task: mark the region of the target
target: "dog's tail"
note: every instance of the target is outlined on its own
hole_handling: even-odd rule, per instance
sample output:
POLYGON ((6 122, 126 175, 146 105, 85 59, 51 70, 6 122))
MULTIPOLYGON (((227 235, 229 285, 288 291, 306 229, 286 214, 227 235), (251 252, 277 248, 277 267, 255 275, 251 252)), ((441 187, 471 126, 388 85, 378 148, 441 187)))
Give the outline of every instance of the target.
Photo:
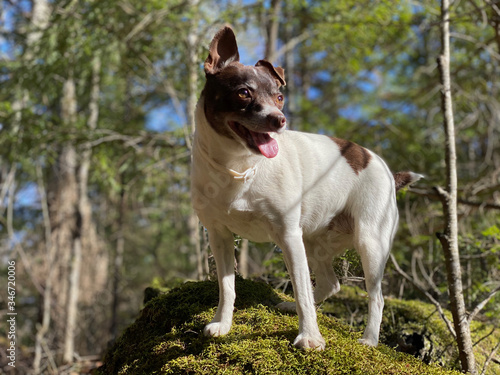
POLYGON ((394 180, 395 180, 395 184, 396 192, 405 187, 412 184, 417 181, 424 177, 423 175, 408 171, 404 171, 406 172, 398 172, 393 174, 394 180))

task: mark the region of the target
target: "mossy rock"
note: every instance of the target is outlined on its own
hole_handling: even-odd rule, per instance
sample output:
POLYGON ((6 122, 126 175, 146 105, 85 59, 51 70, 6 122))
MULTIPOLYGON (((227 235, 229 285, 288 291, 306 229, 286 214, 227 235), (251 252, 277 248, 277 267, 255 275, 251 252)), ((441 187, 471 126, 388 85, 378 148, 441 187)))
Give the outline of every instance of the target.
POLYGON ((108 352, 98 374, 308 374, 412 374, 460 374, 457 372, 427 365, 412 356, 398 352, 384 345, 373 348, 359 344, 360 333, 351 331, 349 327, 335 319, 319 313, 318 322, 327 345, 324 352, 304 351, 295 348, 292 343, 298 332, 298 320, 296 315, 283 314, 273 307, 288 296, 279 294, 266 284, 237 278, 236 287, 237 295, 232 329, 228 335, 218 338, 208 338, 203 335, 203 328, 213 317, 218 299, 218 288, 216 282, 189 282, 153 299, 146 304, 139 317, 123 334, 108 352))
MULTIPOLYGON (((385 301, 384 313, 381 328, 380 342, 399 351, 411 354, 428 364, 436 364, 448 368, 460 369, 456 342, 438 313, 434 305, 420 301, 410 300, 403 300, 387 297, 385 301)), ((326 315, 335 317, 348 323, 353 330, 361 330, 365 328, 368 309, 368 300, 366 291, 356 287, 342 286, 341 291, 321 305, 321 311, 326 315)), ((474 321, 471 325, 471 334, 474 347, 477 369, 481 372, 488 357, 500 340, 500 330, 493 325, 474 321)), ((493 375, 500 374, 500 367, 499 363, 491 362, 485 371, 485 375, 493 375)), ((451 312, 444 310, 445 315, 452 322, 451 312)))

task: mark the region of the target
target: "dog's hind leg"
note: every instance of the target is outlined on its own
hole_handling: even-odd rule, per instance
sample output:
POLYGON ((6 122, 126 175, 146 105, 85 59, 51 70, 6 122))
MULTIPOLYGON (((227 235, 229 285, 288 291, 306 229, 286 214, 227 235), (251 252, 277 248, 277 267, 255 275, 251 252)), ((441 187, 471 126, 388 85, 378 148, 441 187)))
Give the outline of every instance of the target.
POLYGON ((357 248, 361 258, 365 279, 365 283, 369 298, 368 307, 368 318, 366 327, 362 337, 359 342, 371 346, 376 346, 378 343, 380 328, 384 305, 384 299, 382 293, 382 280, 386 263, 390 250, 392 240, 390 237, 382 239, 380 234, 372 233, 372 236, 366 237, 367 233, 365 231, 364 238, 359 241, 357 248))
POLYGON ((331 248, 331 243, 329 243, 327 236, 317 238, 316 241, 306 243, 309 268, 315 274, 316 284, 314 291, 314 296, 315 304, 318 304, 326 299, 340 290, 340 285, 333 268, 332 264, 334 253, 331 248))
POLYGON ((316 285, 314 291, 314 299, 316 304, 318 304, 334 294, 336 294, 340 289, 340 284, 333 269, 332 260, 334 259, 331 257, 326 261, 318 263, 317 267, 313 270, 315 274, 316 278, 316 285))
MULTIPOLYGON (((340 285, 333 268, 332 262, 333 260, 333 253, 326 242, 321 241, 305 241, 307 257, 309 268, 315 275, 316 281, 316 285, 313 292, 315 304, 318 304, 326 299, 340 290, 340 285)), ((279 309, 286 312, 296 312, 296 306, 295 302, 283 302, 275 306, 279 309)))
POLYGON ((223 229, 208 229, 209 239, 210 246, 216 262, 219 290, 219 301, 217 310, 214 318, 204 329, 205 336, 221 336, 227 334, 231 328, 235 297, 236 297, 235 288, 234 257, 234 239, 232 233, 225 228, 223 229))

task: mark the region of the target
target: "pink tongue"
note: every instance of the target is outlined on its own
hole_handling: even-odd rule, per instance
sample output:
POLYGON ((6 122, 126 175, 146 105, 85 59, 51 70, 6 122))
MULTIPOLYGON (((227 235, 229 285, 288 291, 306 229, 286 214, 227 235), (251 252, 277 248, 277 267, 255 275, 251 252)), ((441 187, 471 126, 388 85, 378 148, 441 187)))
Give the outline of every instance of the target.
POLYGON ((252 136, 254 142, 260 151, 265 157, 270 158, 274 158, 278 153, 279 149, 277 141, 269 136, 268 133, 262 133, 250 132, 252 136))

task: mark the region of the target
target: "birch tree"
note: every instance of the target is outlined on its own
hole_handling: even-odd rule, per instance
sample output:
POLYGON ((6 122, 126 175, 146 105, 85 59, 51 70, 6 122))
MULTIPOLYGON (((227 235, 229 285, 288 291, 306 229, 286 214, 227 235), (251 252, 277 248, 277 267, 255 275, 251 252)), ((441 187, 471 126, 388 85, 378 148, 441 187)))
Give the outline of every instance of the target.
POLYGON ((456 162, 455 131, 451 88, 450 67, 450 36, 449 27, 450 19, 449 0, 442 0, 441 7, 441 53, 438 59, 441 83, 442 110, 444 119, 446 175, 447 186, 446 190, 440 188, 436 189, 442 201, 444 211, 445 225, 445 233, 439 233, 438 237, 443 247, 446 266, 451 308, 461 364, 464 371, 472 374, 476 373, 474 356, 469 323, 467 318, 463 293, 462 278, 458 244, 457 194, 457 171, 456 162))

